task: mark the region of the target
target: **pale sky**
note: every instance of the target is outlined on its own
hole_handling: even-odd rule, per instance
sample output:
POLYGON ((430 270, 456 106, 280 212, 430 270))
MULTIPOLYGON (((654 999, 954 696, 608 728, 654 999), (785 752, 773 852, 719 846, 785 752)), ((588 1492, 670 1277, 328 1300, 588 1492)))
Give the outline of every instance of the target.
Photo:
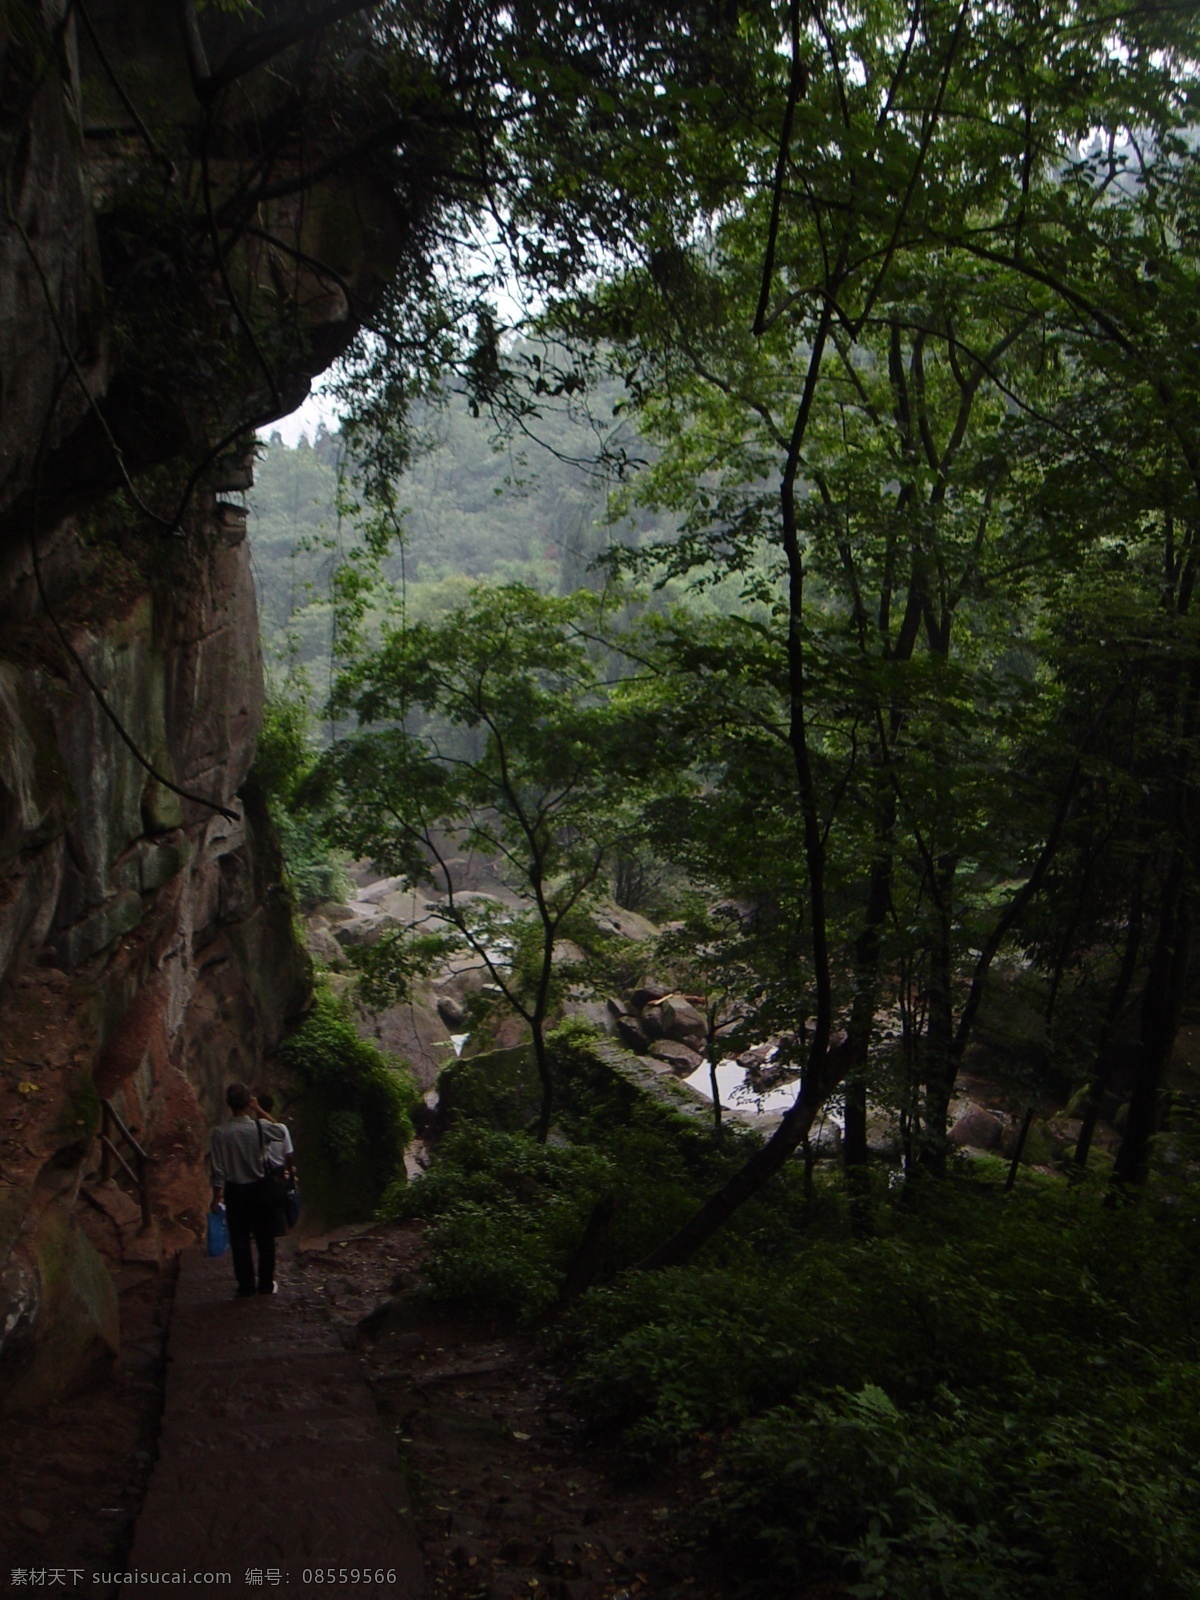
POLYGON ((339 420, 330 399, 318 389, 293 413, 258 430, 259 436, 265 440, 276 432, 280 433, 288 446, 294 448, 303 433, 311 441, 315 434, 319 423, 323 421, 329 431, 337 431, 339 420))

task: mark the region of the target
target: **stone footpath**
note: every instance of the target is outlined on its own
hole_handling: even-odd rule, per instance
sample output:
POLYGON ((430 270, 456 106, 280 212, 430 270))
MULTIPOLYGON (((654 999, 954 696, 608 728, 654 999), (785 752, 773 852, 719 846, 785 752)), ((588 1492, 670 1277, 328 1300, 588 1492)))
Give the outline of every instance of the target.
POLYGON ((194 1250, 183 1257, 170 1330, 164 1410, 156 1460, 125 1570, 134 1577, 118 1590, 122 1600, 140 1600, 151 1583, 192 1588, 216 1596, 392 1596, 416 1600, 424 1593, 420 1556, 393 1439, 382 1423, 353 1356, 346 1351, 317 1298, 289 1284, 289 1263, 281 1261, 278 1295, 237 1301, 228 1255, 213 1262, 194 1250))

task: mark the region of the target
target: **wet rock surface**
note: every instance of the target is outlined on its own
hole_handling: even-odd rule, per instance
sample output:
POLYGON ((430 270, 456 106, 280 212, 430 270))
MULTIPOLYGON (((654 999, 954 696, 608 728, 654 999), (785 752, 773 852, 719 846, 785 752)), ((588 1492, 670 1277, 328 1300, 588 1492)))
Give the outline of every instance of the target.
MULTIPOLYGON (((70 662, 46 656, 46 618, 26 612, 21 590, 0 601, 0 634, 25 648, 20 668, 0 663, 0 745, 21 757, 0 776, 27 797, 0 830, 0 1395, 0 1412, 38 1404, 88 1377, 100 1345, 114 1343, 111 1290, 77 1233, 77 1202, 98 1176, 101 1097, 108 1099, 147 1153, 150 1202, 160 1232, 150 1256, 181 1246, 204 1219, 205 1187, 200 1165, 206 1128, 217 1118, 226 1081, 259 1076, 262 1061, 307 997, 310 969, 294 941, 277 847, 261 800, 246 779, 253 757, 262 693, 252 582, 246 548, 213 544, 208 510, 200 510, 193 529, 198 549, 180 554, 192 581, 173 590, 104 594, 106 613, 71 618, 74 648, 100 682, 129 736, 184 785, 230 809, 230 817, 166 791, 145 773, 70 662), (60 1249, 44 1247, 65 1229, 60 1249)), ((88 555, 67 545, 45 557, 44 579, 64 607, 72 585, 88 578, 88 555)), ((125 1258, 94 1240, 110 1267, 125 1258)))
MULTIPOLYGON (((430 205, 376 162, 329 160, 334 149, 358 153, 362 116, 393 121, 391 100, 368 90, 347 40, 368 24, 328 7, 301 64, 277 41, 307 10, 290 0, 259 7, 200 7, 190 34, 172 9, 130 0, 90 0, 86 17, 64 0, 17 0, 0 22, 0 152, 9 185, 0 231, 0 1410, 27 1374, 54 1370, 64 1391, 89 1374, 96 1339, 66 1335, 86 1304, 101 1345, 112 1342, 111 1303, 72 1216, 73 1198, 93 1170, 99 1094, 111 1100, 150 1154, 153 1211, 184 1230, 203 1221, 202 1138, 230 1078, 257 1078, 288 1020, 306 1003, 310 973, 296 946, 269 822, 247 779, 262 715, 262 672, 244 507, 222 497, 250 487, 253 427, 290 411, 350 340, 417 236, 416 212, 430 205), (263 181, 261 128, 303 103, 306 137, 326 142, 313 168, 260 202, 264 239, 218 241, 208 194, 210 145, 227 189, 263 181), (238 92, 215 103, 198 88, 212 64, 230 60, 265 28, 274 47, 237 71, 238 92), (244 345, 221 283, 231 270, 249 314, 244 345), (54 1263, 65 1259, 73 1292, 58 1294, 54 1263), (269 325, 272 354, 267 384, 258 339, 269 325), (42 1247, 65 1228, 64 1247, 42 1247)), ((12 1402, 22 1407, 45 1398, 41 1377, 12 1402)))

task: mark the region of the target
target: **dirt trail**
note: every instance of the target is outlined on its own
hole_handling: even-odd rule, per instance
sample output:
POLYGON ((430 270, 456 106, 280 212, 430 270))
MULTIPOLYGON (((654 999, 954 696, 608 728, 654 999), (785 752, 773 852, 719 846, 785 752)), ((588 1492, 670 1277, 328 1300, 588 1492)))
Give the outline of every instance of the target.
MULTIPOLYGON (((424 1233, 418 1223, 349 1228, 281 1251, 279 1295, 235 1302, 229 1258, 209 1262, 193 1250, 182 1257, 168 1337, 163 1415, 156 1438, 153 1411, 158 1347, 132 1318, 119 1372, 106 1386, 0 1431, 0 1479, 10 1469, 20 1519, 0 1519, 0 1593, 16 1596, 52 1582, 47 1569, 67 1569, 59 1583, 78 1600, 134 1600, 152 1585, 101 1581, 116 1571, 154 1573, 160 1585, 206 1595, 389 1596, 412 1600, 734 1600, 745 1591, 736 1574, 720 1568, 704 1532, 716 1442, 701 1443, 663 1477, 630 1481, 622 1455, 588 1440, 562 1393, 560 1373, 538 1340, 462 1320, 436 1308, 419 1285, 424 1233), (130 1552, 120 1528, 144 1493, 130 1552), (203 1581, 166 1583, 163 1576, 187 1571, 203 1581), (231 1581, 203 1582, 204 1573, 229 1573, 231 1581), (376 1571, 395 1573, 394 1583, 375 1584, 376 1571), (348 1576, 370 1569, 370 1583, 348 1576)), ((162 1294, 147 1302, 144 1322, 166 1310, 162 1294)))
MULTIPOLYGON (((281 1264, 279 1294, 235 1301, 228 1258, 210 1261, 194 1250, 182 1259, 169 1336, 166 1387, 157 1455, 126 1567, 129 1572, 168 1574, 231 1574, 200 1582, 203 1591, 227 1597, 328 1594, 416 1599, 423 1593, 420 1558, 393 1436, 386 1430, 354 1358, 345 1348, 319 1299, 281 1264)), ((146 1584, 134 1581, 119 1588, 123 1600, 146 1594, 146 1584)))
POLYGON ((713 1485, 704 1443, 664 1475, 631 1481, 621 1453, 589 1441, 562 1392, 561 1375, 538 1340, 465 1321, 437 1309, 418 1286, 423 1234, 419 1224, 383 1224, 299 1250, 295 1273, 325 1304, 357 1348, 381 1412, 394 1431, 407 1469, 430 1600, 733 1600, 744 1591, 735 1574, 720 1570, 707 1539, 703 1509, 713 1485))

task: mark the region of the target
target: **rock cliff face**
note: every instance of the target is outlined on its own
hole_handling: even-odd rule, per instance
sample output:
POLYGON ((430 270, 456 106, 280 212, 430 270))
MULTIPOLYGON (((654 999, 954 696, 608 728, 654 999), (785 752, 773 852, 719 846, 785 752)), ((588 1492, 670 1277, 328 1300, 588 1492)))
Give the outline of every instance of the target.
POLYGON ((0 1302, 0 1403, 35 1403, 78 1375, 114 1338, 115 1293, 79 1222, 94 1204, 101 1097, 110 1102, 147 1153, 152 1229, 127 1234, 126 1249, 142 1256, 180 1245, 204 1217, 203 1139, 230 1078, 252 1078, 306 997, 306 962, 296 948, 270 825, 246 780, 252 762, 262 695, 253 588, 245 543, 236 519, 220 516, 210 496, 202 499, 161 572, 143 586, 132 570, 110 584, 113 550, 83 551, 76 526, 62 527, 42 580, 67 638, 134 744, 179 785, 230 809, 237 820, 180 797, 153 779, 133 755, 62 644, 26 573, 0 617, 0 973, 0 1302))
POLYGON ((119 1328, 113 1258, 152 1260, 192 1237, 206 1210, 203 1140, 230 1078, 253 1078, 308 994, 308 961, 296 944, 269 820, 249 781, 262 703, 261 660, 243 511, 220 495, 249 484, 248 426, 287 409, 354 332, 362 307, 396 267, 407 218, 386 173, 330 158, 330 129, 338 126, 336 68, 322 68, 320 8, 280 0, 239 13, 208 7, 203 38, 192 5, 14 0, 0 15, 0 397, 0 1411, 35 1405, 80 1381, 115 1348, 119 1328), (107 1101, 148 1154, 149 1228, 127 1190, 105 1179, 101 1121, 107 1101), (308 103, 307 153, 322 178, 307 180, 286 130, 308 103), (253 229, 227 208, 248 171, 262 192, 249 198, 253 229), (300 88, 287 47, 294 34, 304 47, 300 88), (253 143, 271 127, 272 149, 253 143))

